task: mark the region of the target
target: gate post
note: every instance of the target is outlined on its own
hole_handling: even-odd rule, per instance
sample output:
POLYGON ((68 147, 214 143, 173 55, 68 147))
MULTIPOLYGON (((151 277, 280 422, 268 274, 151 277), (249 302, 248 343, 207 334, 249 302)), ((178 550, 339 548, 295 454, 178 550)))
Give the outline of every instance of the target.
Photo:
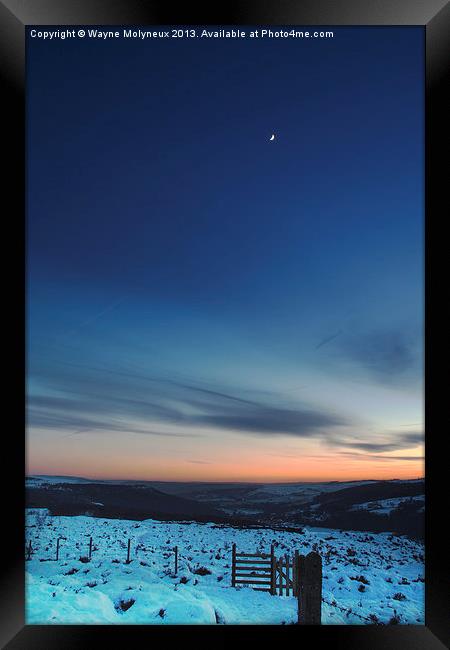
POLYGON ((286 596, 288 596, 289 598, 290 592, 290 574, 289 570, 290 564, 290 559, 288 554, 285 554, 286 568, 286 596))
POLYGON ((306 625, 321 625, 322 580, 322 558, 317 552, 310 552, 307 556, 299 555, 297 559, 298 599, 298 623, 306 625))
POLYGON ((298 576, 299 554, 298 550, 295 550, 295 552, 293 564, 293 583, 294 581, 293 594, 294 596, 298 596, 298 576))
POLYGON ((272 543, 271 548, 271 582, 270 591, 271 595, 275 595, 276 593, 276 562, 274 549, 274 545, 272 543))

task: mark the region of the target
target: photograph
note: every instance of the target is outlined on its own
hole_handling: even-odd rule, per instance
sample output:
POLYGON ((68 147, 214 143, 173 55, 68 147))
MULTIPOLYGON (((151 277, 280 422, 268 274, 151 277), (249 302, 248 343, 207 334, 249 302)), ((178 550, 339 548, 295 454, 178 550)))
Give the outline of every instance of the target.
POLYGON ((425 40, 422 26, 281 27, 277 26, 29 26, 26 31, 26 437, 25 620, 27 625, 129 624, 148 625, 425 625, 424 318, 424 160, 425 40))
POLYGON ((448 410, 447 318, 441 312, 448 293, 446 237, 448 111, 446 102, 450 5, 446 0, 327 0, 178 6, 157 0, 0 0, 0 80, 2 85, 4 182, 3 193, 5 386, 3 541, 0 599, 0 649, 49 650, 156 645, 207 648, 320 644, 338 650, 443 650, 450 647, 448 538, 445 532, 448 410))

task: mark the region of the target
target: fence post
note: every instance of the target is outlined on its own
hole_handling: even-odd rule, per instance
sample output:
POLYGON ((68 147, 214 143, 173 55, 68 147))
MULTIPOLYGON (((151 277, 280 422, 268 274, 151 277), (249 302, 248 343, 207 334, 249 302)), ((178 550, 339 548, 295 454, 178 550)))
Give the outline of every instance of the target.
POLYGON ((307 556, 299 555, 297 568, 298 582, 298 623, 306 625, 321 625, 322 579, 322 558, 317 552, 310 552, 307 556))
POLYGON ((178 546, 176 546, 174 547, 175 557, 175 575, 177 575, 178 567, 178 546))
POLYGON ((91 560, 92 556, 92 544, 93 542, 92 537, 91 535, 89 542, 89 560, 91 560))
POLYGON ((29 542, 27 550, 27 560, 31 560, 32 548, 32 543, 30 539, 29 542))
POLYGON ((131 562, 130 557, 131 543, 131 539, 128 539, 127 556, 127 558, 126 563, 129 564, 131 562))
POLYGON ((236 578, 235 573, 236 575, 236 545, 237 544, 233 543, 232 548, 232 569, 231 582, 231 586, 234 587, 236 586, 236 581, 235 583, 236 578))

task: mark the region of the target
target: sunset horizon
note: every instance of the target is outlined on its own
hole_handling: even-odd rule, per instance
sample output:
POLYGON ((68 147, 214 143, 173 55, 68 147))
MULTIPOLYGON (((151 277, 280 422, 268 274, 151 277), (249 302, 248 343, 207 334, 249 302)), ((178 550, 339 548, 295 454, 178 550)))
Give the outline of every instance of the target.
POLYGON ((304 475, 299 473, 296 477, 293 473, 285 474, 248 474, 235 472, 232 477, 221 471, 212 463, 207 471, 194 473, 184 470, 161 473, 128 472, 123 470, 111 471, 99 471, 83 472, 70 465, 61 471, 56 469, 50 470, 44 466, 37 466, 28 468, 25 476, 66 477, 93 480, 167 482, 250 483, 311 483, 334 482, 373 481, 415 480, 423 480, 425 475, 422 462, 418 457, 418 465, 422 465, 422 471, 394 471, 388 468, 384 471, 380 470, 371 472, 357 471, 353 473, 344 473, 338 475, 329 473, 304 475))
POLYGON ((203 479, 178 479, 146 478, 141 477, 133 478, 129 476, 124 477, 114 476, 86 476, 67 474, 47 474, 39 472, 26 473, 26 478, 38 477, 41 476, 47 478, 67 478, 106 481, 154 482, 163 483, 205 483, 232 484, 236 483, 253 484, 284 484, 309 483, 313 484, 318 483, 343 483, 381 481, 420 481, 425 479, 424 475, 420 476, 410 476, 406 477, 392 476, 378 479, 370 477, 362 478, 333 479, 327 478, 321 478, 305 480, 300 478, 287 481, 279 480, 253 480, 237 479, 233 480, 203 479))
POLYGON ((423 79, 420 73, 424 46, 417 32, 339 29, 339 38, 299 43, 288 39, 278 46, 267 40, 239 39, 219 46, 212 40, 155 40, 150 43, 157 66, 140 55, 142 44, 129 39, 64 41, 64 56, 54 59, 54 42, 30 38, 27 126, 28 202, 27 249, 27 467, 32 473, 85 475, 133 480, 279 482, 408 478, 423 474, 424 436, 423 381, 423 79), (342 102, 351 65, 356 102, 342 102), (129 56, 133 62, 132 74, 118 74, 129 56), (299 48, 311 47, 314 57, 299 56, 299 48), (388 65, 390 77, 380 73, 388 65))

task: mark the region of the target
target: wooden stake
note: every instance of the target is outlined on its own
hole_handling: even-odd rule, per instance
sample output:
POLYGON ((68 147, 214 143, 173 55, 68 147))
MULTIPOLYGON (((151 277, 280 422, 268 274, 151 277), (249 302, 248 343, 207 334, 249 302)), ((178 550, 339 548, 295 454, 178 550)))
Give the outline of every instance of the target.
POLYGON ((177 575, 178 569, 178 546, 176 546, 174 547, 175 557, 175 575, 177 575))
POLYGON ((131 539, 128 539, 127 557, 126 563, 129 564, 131 561, 130 557, 131 543, 131 539))
POLYGON ((92 557, 92 548, 93 542, 92 537, 91 535, 89 542, 89 557, 90 561, 92 557))

